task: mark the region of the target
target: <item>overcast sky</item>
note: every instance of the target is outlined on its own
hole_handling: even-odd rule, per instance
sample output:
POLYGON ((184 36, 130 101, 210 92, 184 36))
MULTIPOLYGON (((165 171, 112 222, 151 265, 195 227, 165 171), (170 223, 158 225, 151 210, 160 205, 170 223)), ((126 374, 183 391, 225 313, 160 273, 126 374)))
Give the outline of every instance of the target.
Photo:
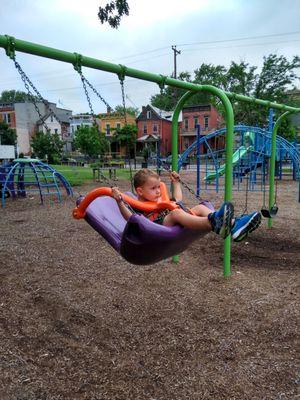
MULTIPOLYGON (((124 17, 118 30, 102 25, 97 16, 99 6, 108 3, 104 0, 1 0, 0 11, 0 35, 8 34, 20 39, 116 63, 120 63, 141 70, 170 75, 173 70, 173 52, 170 47, 175 44, 181 53, 177 58, 177 72, 186 71, 192 72, 203 63, 221 64, 228 67, 231 61, 244 61, 261 68, 263 57, 272 53, 283 55, 291 60, 294 55, 300 54, 300 0, 128 0, 130 8, 130 16, 124 17)), ((19 53, 16 58, 44 97, 76 113, 89 111, 79 77, 70 64, 19 53)), ((121 92, 117 77, 112 74, 85 68, 84 74, 112 107, 121 104, 121 92)), ((126 78, 125 85, 127 96, 127 105, 140 107, 149 103, 150 96, 159 92, 157 85, 130 78, 126 78)), ((4 90, 25 90, 12 62, 5 54, 4 50, 0 48, 0 93, 4 90)), ((91 94, 94 112, 106 112, 106 106, 91 94)))

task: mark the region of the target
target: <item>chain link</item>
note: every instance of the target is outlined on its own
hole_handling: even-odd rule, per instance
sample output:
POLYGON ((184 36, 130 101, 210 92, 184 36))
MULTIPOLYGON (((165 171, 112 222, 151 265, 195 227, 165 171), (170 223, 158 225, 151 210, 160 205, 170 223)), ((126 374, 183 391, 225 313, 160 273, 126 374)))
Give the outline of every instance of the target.
POLYGON ((44 120, 43 122, 43 117, 39 108, 36 102, 36 99, 30 88, 31 87, 36 94, 40 101, 44 103, 48 108, 49 106, 48 102, 44 99, 43 98, 40 93, 26 74, 22 69, 19 63, 13 58, 14 63, 16 68, 20 75, 28 94, 30 99, 32 99, 32 102, 39 117, 47 132, 50 132, 50 128, 48 126, 44 120))
POLYGON ((81 78, 84 89, 89 105, 91 111, 94 117, 94 113, 89 95, 86 85, 87 84, 90 88, 98 97, 106 106, 107 108, 108 109, 112 111, 113 109, 101 95, 96 89, 88 80, 83 74, 82 72, 78 72, 81 78))
MULTIPOLYGON (((34 92, 37 96, 39 100, 40 101, 44 104, 46 108, 50 111, 51 115, 54 115, 58 122, 61 123, 60 119, 57 116, 50 106, 48 101, 46 99, 45 100, 41 94, 30 79, 23 70, 19 63, 16 60, 14 55, 13 57, 11 57, 15 65, 15 67, 20 75, 29 96, 30 101, 31 100, 38 115, 42 124, 45 128, 47 133, 50 133, 51 131, 44 119, 44 118, 38 106, 36 101, 36 97, 32 92, 30 88, 31 87, 34 92)), ((56 149, 58 153, 61 153, 61 151, 55 142, 53 142, 56 149)))
POLYGON ((124 115, 125 125, 127 125, 127 117, 126 108, 125 95, 124 84, 124 80, 122 79, 120 79, 121 90, 122 94, 122 99, 123 111, 124 115))
MULTIPOLYGON (((179 181, 185 189, 186 189, 194 196, 200 201, 201 201, 205 200, 199 196, 188 184, 179 177, 179 181)), ((161 167, 166 171, 170 172, 171 170, 169 166, 165 162, 161 161, 161 167)))

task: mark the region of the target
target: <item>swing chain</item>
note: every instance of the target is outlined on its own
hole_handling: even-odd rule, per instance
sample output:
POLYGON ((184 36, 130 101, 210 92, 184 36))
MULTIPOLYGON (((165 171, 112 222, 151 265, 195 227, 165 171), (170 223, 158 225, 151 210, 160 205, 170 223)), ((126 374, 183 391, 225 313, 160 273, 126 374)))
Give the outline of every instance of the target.
MULTIPOLYGON (((196 193, 188 184, 179 177, 179 181, 185 189, 187 189, 189 193, 193 195, 196 199, 200 201, 200 202, 204 200, 201 196, 196 193)), ((166 163, 162 161, 161 163, 161 167, 166 171, 170 172, 170 168, 166 163)))
POLYGON ((126 126, 127 124, 127 119, 125 96, 124 81, 124 77, 120 77, 120 74, 119 76, 121 88, 122 98, 123 111, 125 123, 126 126))
POLYGON ((88 85, 93 92, 99 97, 102 102, 106 105, 107 109, 112 110, 114 109, 108 104, 108 103, 101 95, 96 89, 88 80, 86 77, 85 78, 81 72, 81 79, 85 79, 84 80, 88 85))
POLYGON ((80 75, 81 79, 85 94, 87 99, 91 114, 93 119, 94 125, 96 125, 96 121, 95 112, 94 112, 91 100, 86 86, 85 79, 82 73, 78 71, 79 75, 80 75))
POLYGON ((51 114, 55 114, 54 113, 50 107, 48 102, 44 99, 38 90, 23 70, 18 62, 16 60, 14 55, 12 58, 14 62, 16 68, 20 75, 28 94, 30 99, 32 99, 32 102, 37 113, 39 117, 47 132, 50 132, 50 128, 48 126, 44 120, 43 122, 43 117, 39 108, 37 105, 35 96, 33 94, 30 88, 31 87, 36 94, 39 99, 46 107, 46 108, 50 109, 51 114))
POLYGON ((248 210, 248 199, 249 183, 249 176, 248 176, 244 179, 246 179, 246 189, 245 202, 245 206, 243 211, 242 214, 243 215, 247 214, 248 210))
MULTIPOLYGON (((43 118, 44 118, 38 106, 36 101, 36 97, 32 92, 30 88, 31 87, 37 96, 39 100, 40 101, 41 101, 50 112, 57 120, 57 121, 61 123, 60 119, 57 116, 50 106, 48 101, 46 99, 45 100, 41 94, 30 79, 23 70, 19 63, 16 61, 15 54, 13 53, 10 58, 13 60, 15 67, 20 75, 28 94, 30 100, 34 106, 35 109, 43 126, 45 127, 47 133, 50 133, 51 131, 47 124, 43 118)), ((54 143, 54 144, 58 153, 62 152, 61 151, 55 142, 54 143)))

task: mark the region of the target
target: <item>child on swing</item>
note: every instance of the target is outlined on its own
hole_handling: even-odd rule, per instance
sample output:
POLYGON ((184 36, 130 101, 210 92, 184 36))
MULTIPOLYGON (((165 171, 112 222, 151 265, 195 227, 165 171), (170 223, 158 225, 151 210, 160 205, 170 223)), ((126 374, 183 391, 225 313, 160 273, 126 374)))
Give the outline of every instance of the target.
MULTIPOLYGON (((203 204, 199 204, 191 208, 192 214, 181 208, 175 209, 171 211, 165 209, 156 216, 153 222, 166 226, 173 226, 178 224, 191 229, 198 229, 204 232, 208 232, 212 231, 219 235, 224 239, 230 234, 235 242, 239 242, 245 239, 249 233, 255 230, 259 225, 261 221, 261 216, 259 212, 254 212, 250 214, 234 218, 234 209, 232 203, 228 202, 224 202, 219 210, 213 212, 203 204)), ((145 201, 158 202, 161 196, 160 187, 160 178, 158 174, 151 170, 147 169, 140 169, 134 176, 134 185, 139 201, 145 201)), ((133 213, 126 206, 122 200, 121 193, 116 186, 112 190, 112 195, 119 207, 121 213, 127 221, 133 213)), ((173 185, 173 196, 176 202, 181 202, 183 196, 178 173, 173 171, 169 176, 173 185)), ((144 212, 136 210, 142 214, 144 212)), ((144 214, 147 218, 149 216, 144 214)))

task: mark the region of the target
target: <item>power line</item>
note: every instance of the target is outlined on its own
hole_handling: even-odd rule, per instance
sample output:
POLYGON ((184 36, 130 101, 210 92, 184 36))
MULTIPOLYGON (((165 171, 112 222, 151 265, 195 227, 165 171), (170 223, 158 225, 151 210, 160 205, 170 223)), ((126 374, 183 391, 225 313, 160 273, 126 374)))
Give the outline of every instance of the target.
MULTIPOLYGON (((182 44, 177 44, 177 46, 188 46, 198 44, 212 44, 229 42, 247 40, 258 39, 270 37, 287 36, 289 35, 300 34, 300 31, 296 31, 292 32, 288 32, 275 34, 263 35, 239 38, 230 39, 218 40, 209 41, 195 42, 188 43, 182 44)), ((124 60, 130 58, 136 57, 142 55, 149 54, 158 51, 162 50, 169 49, 170 45, 168 46, 162 47, 143 52, 130 55, 116 59, 112 60, 113 61, 117 61, 124 60)))
MULTIPOLYGON (((273 44, 290 43, 290 41, 285 41, 268 42, 260 43, 251 43, 238 45, 222 46, 218 46, 203 48, 202 47, 193 49, 183 50, 182 51, 183 53, 200 51, 207 50, 225 49, 232 48, 251 47, 273 44)), ((297 39, 292 41, 296 42, 299 42, 300 40, 300 39, 297 39)))
POLYGON ((189 46, 197 44, 212 44, 230 42, 237 41, 259 39, 271 37, 284 36, 298 34, 300 34, 300 31, 294 31, 296 32, 292 32, 277 34, 264 35, 247 37, 241 38, 229 39, 210 41, 192 42, 193 43, 178 44, 178 46, 189 46))

